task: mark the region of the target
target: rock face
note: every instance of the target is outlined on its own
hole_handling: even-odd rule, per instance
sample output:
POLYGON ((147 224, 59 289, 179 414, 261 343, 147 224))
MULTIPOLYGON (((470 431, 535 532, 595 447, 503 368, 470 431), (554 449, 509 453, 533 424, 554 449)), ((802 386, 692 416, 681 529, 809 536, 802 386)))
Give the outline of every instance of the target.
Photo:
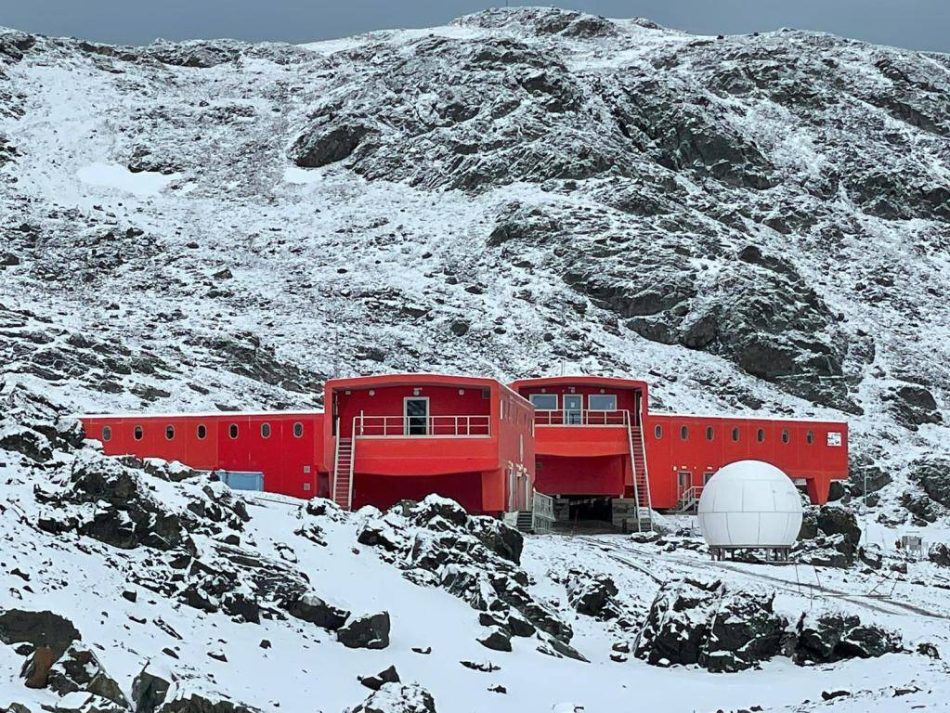
POLYGON ((609 576, 576 569, 572 569, 567 574, 564 581, 567 592, 569 604, 580 614, 606 619, 619 617, 619 609, 614 599, 618 592, 617 586, 609 576))
POLYGON ((0 612, 0 642, 7 644, 27 642, 37 648, 46 647, 51 650, 54 660, 59 659, 72 643, 79 640, 81 636, 73 623, 63 617, 48 611, 37 612, 14 609, 8 609, 0 612))
POLYGON ((928 497, 946 507, 950 507, 950 460, 933 454, 916 459, 910 465, 910 479, 921 487, 928 497))
POLYGON ((819 507, 805 507, 799 539, 793 550, 793 557, 798 561, 819 566, 842 568, 850 567, 854 563, 861 536, 861 531, 854 513, 843 506, 835 505, 827 505, 819 507))
POLYGON ((108 675, 92 650, 80 644, 73 643, 51 670, 48 677, 48 687, 62 696, 79 691, 86 691, 112 702, 123 708, 127 708, 129 704, 118 683, 108 675))
POLYGON ((781 651, 787 621, 772 610, 773 595, 731 591, 719 581, 703 582, 686 579, 662 586, 652 605, 645 624, 636 642, 633 655, 653 665, 697 664, 713 672, 732 672, 751 668, 761 661, 769 659, 781 651))

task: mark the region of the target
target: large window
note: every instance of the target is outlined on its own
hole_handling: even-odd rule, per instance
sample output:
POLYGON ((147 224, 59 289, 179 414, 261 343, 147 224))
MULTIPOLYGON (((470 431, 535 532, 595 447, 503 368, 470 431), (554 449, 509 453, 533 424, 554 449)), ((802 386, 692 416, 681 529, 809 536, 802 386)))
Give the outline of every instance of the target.
POLYGON ((558 399, 556 394, 533 394, 529 396, 531 402, 537 410, 557 410, 558 406, 558 399))
POLYGON ((617 396, 613 394, 591 394, 588 398, 588 408, 592 411, 613 411, 617 410, 617 396))

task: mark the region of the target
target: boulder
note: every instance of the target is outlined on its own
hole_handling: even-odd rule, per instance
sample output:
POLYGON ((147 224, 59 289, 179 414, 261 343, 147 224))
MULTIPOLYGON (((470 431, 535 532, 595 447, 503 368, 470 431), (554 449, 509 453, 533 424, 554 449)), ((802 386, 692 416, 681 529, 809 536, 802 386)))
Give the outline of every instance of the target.
POLYGON ((942 417, 935 399, 930 391, 919 385, 909 384, 894 389, 889 396, 895 416, 909 428, 913 430, 922 425, 942 422, 942 417))
POLYGON ((0 612, 0 642, 7 644, 27 642, 36 647, 49 647, 54 659, 58 660, 72 643, 81 639, 81 635, 71 621, 49 611, 38 612, 16 609, 8 609, 0 612))
POLYGON ((349 709, 346 713, 436 713, 435 701, 430 693, 425 689, 417 684, 386 683, 382 687, 353 709, 349 709))
POLYGON ((354 619, 337 631, 337 638, 345 647, 352 648, 383 649, 389 646, 390 617, 388 612, 383 612, 354 619))
POLYGON ((826 663, 851 658, 870 658, 901 651, 900 637, 879 627, 862 624, 858 616, 832 612, 817 615, 803 614, 797 625, 797 639, 794 649, 794 657, 797 663, 810 662, 826 663))
POLYGON ((367 135, 371 133, 370 127, 361 123, 353 122, 340 124, 331 128, 315 127, 299 136, 290 150, 291 157, 298 166, 304 168, 317 168, 346 159, 353 153, 367 135))
POLYGON ((834 505, 826 505, 819 509, 817 515, 817 525, 819 530, 826 535, 840 534, 844 536, 845 541, 856 548, 861 538, 861 530, 857 523, 857 519, 853 512, 843 507, 834 505))
POLYGON ((134 704, 136 713, 155 713, 164 702, 168 694, 171 683, 169 679, 146 667, 134 678, 132 686, 132 700, 134 704))
POLYGON ((697 664, 713 672, 730 672, 748 669, 780 652, 787 621, 773 610, 774 593, 755 591, 732 590, 721 582, 685 579, 664 584, 652 604, 645 624, 634 645, 634 655, 652 665, 697 664))
POLYGON ((348 611, 330 605, 314 594, 308 593, 284 603, 285 610, 293 617, 312 623, 329 630, 336 631, 345 624, 350 615, 348 611))
POLYGON ((564 581, 569 603, 578 613, 593 617, 608 618, 617 618, 618 610, 613 599, 618 593, 618 589, 612 578, 605 574, 595 573, 586 570, 570 569, 564 581))
POLYGON ((938 456, 934 454, 929 454, 911 462, 909 466, 909 478, 920 486, 929 498, 942 505, 950 508, 950 459, 938 456))
POLYGON ((476 516, 469 519, 468 528, 483 545, 496 554, 514 563, 519 565, 524 543, 524 537, 519 531, 507 525, 499 519, 485 516, 476 516))
POLYGON ((950 567, 950 547, 945 543, 932 543, 928 548, 927 556, 929 561, 943 567, 950 567))
POLYGON ((107 674, 101 663, 92 650, 80 643, 73 643, 50 671, 48 677, 48 687, 62 696, 72 692, 83 691, 97 695, 120 706, 127 707, 128 702, 118 683, 107 674))
POLYGON ((512 651, 511 638, 510 634, 500 627, 493 627, 488 633, 478 638, 478 642, 490 650, 508 652, 512 651))
POLYGON ((362 685, 372 690, 377 691, 384 685, 388 683, 400 683, 400 678, 395 667, 391 665, 387 668, 373 676, 359 677, 359 680, 362 685))

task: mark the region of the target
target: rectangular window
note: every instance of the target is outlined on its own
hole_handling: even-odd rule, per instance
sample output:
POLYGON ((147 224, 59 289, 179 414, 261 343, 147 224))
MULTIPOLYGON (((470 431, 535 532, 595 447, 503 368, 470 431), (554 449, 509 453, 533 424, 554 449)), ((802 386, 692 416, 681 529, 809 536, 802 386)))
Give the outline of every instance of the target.
POLYGON ((558 399, 556 394, 530 394, 530 400, 537 410, 557 410, 558 406, 558 399))
POLYGON ((588 409, 592 411, 613 411, 617 410, 617 396, 613 394, 592 394, 588 396, 588 409))

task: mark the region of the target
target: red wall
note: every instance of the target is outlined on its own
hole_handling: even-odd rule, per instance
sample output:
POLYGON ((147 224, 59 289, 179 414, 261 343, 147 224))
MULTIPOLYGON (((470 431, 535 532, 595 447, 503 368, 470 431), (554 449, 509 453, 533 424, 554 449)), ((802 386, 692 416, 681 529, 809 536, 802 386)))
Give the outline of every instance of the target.
POLYGON ((258 471, 264 473, 264 490, 305 498, 314 497, 317 493, 318 468, 323 459, 321 438, 323 414, 301 413, 182 415, 130 417, 126 416, 107 416, 82 418, 87 438, 101 440, 106 455, 133 455, 140 458, 152 457, 178 461, 194 469, 215 470, 258 471), (261 426, 264 422, 270 426, 271 434, 269 438, 262 437, 261 426), (206 426, 206 439, 198 439, 198 425, 206 426), (107 426, 112 429, 112 438, 105 441, 102 429, 107 426), (294 435, 293 427, 298 422, 304 429, 299 438, 294 435), (143 439, 137 440, 133 436, 136 426, 142 427, 143 439), (238 426, 237 438, 230 438, 231 424, 238 426), (166 428, 174 427, 174 438, 166 438, 166 428))
POLYGON ((552 495, 597 495, 615 497, 621 497, 624 491, 624 482, 626 470, 629 466, 629 456, 568 457, 548 456, 537 456, 536 486, 539 492, 552 495))
POLYGON ((507 471, 512 467, 527 480, 529 489, 534 487, 535 468, 534 408, 508 387, 499 386, 499 402, 496 407, 498 414, 498 445, 499 467, 495 473, 487 474, 483 481, 483 498, 486 511, 509 511, 508 503, 512 503, 512 510, 527 509, 524 494, 524 480, 515 480, 515 497, 511 497, 511 480, 507 471), (504 402, 503 415, 499 405, 504 402))
POLYGON ((689 471, 693 485, 703 485, 703 473, 712 473, 727 464, 744 459, 760 460, 775 465, 794 478, 805 478, 813 502, 826 502, 830 480, 848 478, 848 454, 847 425, 840 422, 750 419, 649 414, 644 432, 653 506, 661 508, 675 508, 678 499, 677 472, 689 471), (827 440, 829 432, 841 433, 841 446, 829 446, 827 440), (733 441, 732 429, 739 429, 739 441, 733 441), (684 425, 688 430, 685 441, 681 436, 681 429, 684 425), (707 439, 706 428, 712 428, 712 440, 707 439), (782 441, 783 431, 788 433, 788 443, 782 441), (812 433, 813 441, 809 444, 806 437, 812 433), (656 432, 658 426, 663 430, 659 438, 656 432), (760 441, 757 434, 761 431, 764 439, 760 441))
POLYGON ((353 509, 357 509, 365 505, 372 505, 381 509, 390 507, 403 499, 421 500, 432 493, 456 500, 470 513, 484 512, 481 488, 481 473, 475 472, 423 477, 403 476, 396 479, 390 477, 358 474, 354 480, 353 509))

